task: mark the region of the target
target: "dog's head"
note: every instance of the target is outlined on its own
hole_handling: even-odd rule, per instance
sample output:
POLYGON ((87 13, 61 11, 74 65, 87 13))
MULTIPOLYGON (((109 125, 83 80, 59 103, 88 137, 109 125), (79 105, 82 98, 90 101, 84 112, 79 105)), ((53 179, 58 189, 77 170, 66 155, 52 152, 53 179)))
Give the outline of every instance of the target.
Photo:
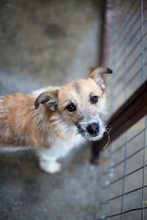
POLYGON ((48 106, 52 111, 56 111, 61 114, 65 121, 72 126, 77 126, 77 132, 79 133, 87 139, 93 141, 98 140, 102 137, 105 130, 105 126, 104 117, 106 112, 105 107, 105 95, 104 91, 105 87, 103 80, 101 76, 104 73, 112 73, 112 69, 101 67, 99 67, 90 74, 87 79, 82 79, 74 80, 69 83, 58 90, 47 91, 39 95, 35 102, 35 108, 37 109, 41 103, 42 104, 48 106))

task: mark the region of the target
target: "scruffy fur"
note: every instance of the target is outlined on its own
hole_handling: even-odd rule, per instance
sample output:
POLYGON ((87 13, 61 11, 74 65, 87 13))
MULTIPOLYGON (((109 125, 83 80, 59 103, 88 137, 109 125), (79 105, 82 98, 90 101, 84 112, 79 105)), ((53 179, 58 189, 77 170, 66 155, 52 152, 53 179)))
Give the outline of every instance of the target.
POLYGON ((85 138, 92 141, 99 140, 105 131, 105 126, 104 117, 106 112, 105 107, 105 95, 104 91, 105 87, 101 75, 103 73, 113 73, 109 68, 99 67, 92 72, 87 79, 82 79, 74 80, 62 87, 50 87, 39 90, 29 94, 14 93, 0 98, 0 143, 2 147, 18 147, 22 146, 29 147, 34 147, 37 151, 40 161, 40 166, 45 172, 54 173, 59 171, 61 167, 56 161, 59 157, 65 156, 72 147, 81 144, 85 138), (92 134, 88 132, 87 127, 93 125, 93 123, 98 125, 98 134, 92 134), (76 108, 74 112, 67 110, 67 106, 73 104, 76 108), (90 100, 94 96, 98 97, 98 102, 93 104, 90 100))

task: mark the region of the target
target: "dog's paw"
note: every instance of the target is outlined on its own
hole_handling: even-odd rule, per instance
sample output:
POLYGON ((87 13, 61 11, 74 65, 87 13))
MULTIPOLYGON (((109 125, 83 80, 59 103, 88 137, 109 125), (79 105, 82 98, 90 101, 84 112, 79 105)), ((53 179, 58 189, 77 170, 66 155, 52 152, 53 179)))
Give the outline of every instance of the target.
POLYGON ((61 166, 60 163, 56 162, 51 163, 47 161, 43 160, 41 161, 40 162, 40 166, 42 170, 48 173, 54 174, 55 173, 59 172, 61 170, 61 166))
POLYGON ((51 173, 55 173, 60 171, 61 170, 61 166, 60 163, 56 162, 52 163, 51 163, 48 168, 49 168, 47 172, 51 173))

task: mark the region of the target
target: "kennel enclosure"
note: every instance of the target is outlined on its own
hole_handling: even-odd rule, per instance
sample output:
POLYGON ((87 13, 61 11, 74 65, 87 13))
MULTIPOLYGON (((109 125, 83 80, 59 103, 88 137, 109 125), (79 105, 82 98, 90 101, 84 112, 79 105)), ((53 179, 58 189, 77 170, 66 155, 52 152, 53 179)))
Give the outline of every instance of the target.
POLYGON ((102 150, 106 143, 108 138, 106 134, 103 140, 92 145, 93 154, 92 161, 100 163, 101 173, 100 193, 97 214, 97 219, 111 219, 115 220, 119 219, 134 220, 132 219, 143 220, 147 219, 147 148, 147 90, 147 2, 142 0, 135 1, 131 0, 109 0, 106 4, 106 9, 104 35, 103 53, 102 64, 110 67, 113 69, 113 73, 110 79, 106 77, 106 83, 110 85, 107 94, 109 101, 109 109, 110 117, 107 129, 112 127, 110 132, 111 144, 104 150, 102 150), (100 158, 97 158, 100 151, 100 158))

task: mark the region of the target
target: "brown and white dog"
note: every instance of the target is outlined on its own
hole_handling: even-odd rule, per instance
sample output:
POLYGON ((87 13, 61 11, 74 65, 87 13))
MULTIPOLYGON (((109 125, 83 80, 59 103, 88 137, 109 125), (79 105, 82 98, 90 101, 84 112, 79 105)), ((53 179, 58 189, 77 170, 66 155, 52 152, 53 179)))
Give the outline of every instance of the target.
POLYGON ((57 172, 61 169, 60 164, 56 160, 61 157, 65 156, 72 147, 81 144, 85 138, 91 141, 99 140, 104 134, 106 125, 104 121, 104 117, 106 113, 105 102, 105 95, 104 91, 105 87, 101 75, 104 73, 112 73, 112 69, 101 67, 99 67, 90 74, 87 79, 82 79, 74 80, 62 87, 50 87, 38 90, 30 94, 13 93, 0 98, 0 143, 4 149, 7 146, 19 147, 20 146, 35 147, 40 160, 40 167, 45 171, 51 173, 57 172))

